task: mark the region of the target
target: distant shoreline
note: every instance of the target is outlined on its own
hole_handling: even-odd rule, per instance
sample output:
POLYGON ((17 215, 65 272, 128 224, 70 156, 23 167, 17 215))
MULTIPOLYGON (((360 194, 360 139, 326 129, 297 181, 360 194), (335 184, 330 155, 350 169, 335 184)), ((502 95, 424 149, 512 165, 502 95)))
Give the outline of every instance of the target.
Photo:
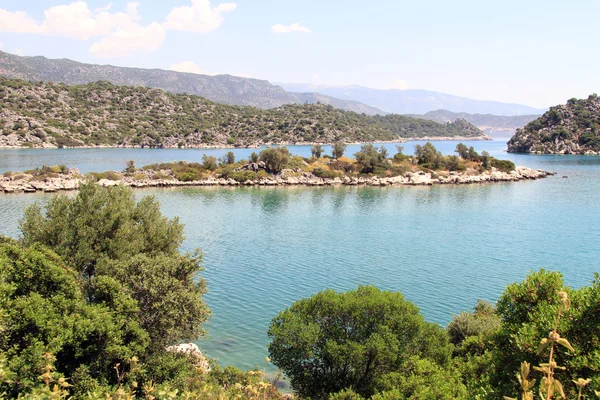
MULTIPOLYGON (((110 149, 114 148, 133 149, 259 149, 265 147, 294 146, 313 146, 318 144, 331 147, 332 143, 310 142, 282 142, 280 143, 266 143, 243 146, 236 146, 227 144, 190 146, 154 147, 135 145, 88 145, 72 147, 66 146, 62 147, 52 146, 0 146, 0 150, 7 149, 13 150, 48 149, 54 150, 57 149, 110 149)), ((493 137, 484 135, 476 137, 459 136, 449 137, 431 137, 409 138, 400 138, 396 140, 388 141, 347 142, 343 144, 350 145, 375 144, 404 143, 411 141, 494 141, 493 137)))

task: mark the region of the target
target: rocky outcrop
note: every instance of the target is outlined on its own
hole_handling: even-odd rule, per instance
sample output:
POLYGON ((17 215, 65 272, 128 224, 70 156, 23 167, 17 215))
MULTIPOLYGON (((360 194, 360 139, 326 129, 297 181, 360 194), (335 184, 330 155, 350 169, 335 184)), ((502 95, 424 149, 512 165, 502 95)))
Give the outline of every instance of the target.
POLYGON ((571 99, 566 104, 553 107, 539 118, 531 122, 524 127, 518 130, 508 143, 508 152, 521 153, 552 154, 577 154, 596 155, 600 154, 600 100, 597 95, 592 95, 585 99, 571 99))
MULTIPOLYGON (((541 170, 536 170, 525 167, 518 167, 512 172, 503 172, 495 168, 481 173, 473 169, 468 169, 463 172, 408 172, 403 175, 392 177, 362 177, 358 176, 329 178, 320 178, 310 173, 285 170, 280 174, 240 182, 230 179, 215 177, 199 180, 185 182, 174 179, 153 179, 149 177, 157 174, 153 171, 147 171, 144 178, 125 177, 118 179, 99 179, 97 184, 105 187, 123 185, 134 188, 178 187, 229 186, 332 186, 340 185, 355 186, 363 185, 372 186, 384 186, 401 185, 418 186, 444 184, 462 184, 506 182, 545 178, 554 173, 541 170)), ((58 177, 50 177, 43 180, 32 180, 32 175, 14 173, 7 176, 0 177, 0 191, 7 193, 23 192, 28 193, 40 191, 45 192, 54 192, 68 190, 75 190, 88 179, 78 174, 62 174, 58 177)), ((170 178, 167 171, 159 171, 161 175, 170 178)))
POLYGON ((180 344, 166 347, 167 351, 178 353, 182 353, 194 358, 197 366, 199 366, 202 371, 206 372, 210 371, 210 366, 206 358, 202 353, 197 345, 193 343, 184 343, 180 344))

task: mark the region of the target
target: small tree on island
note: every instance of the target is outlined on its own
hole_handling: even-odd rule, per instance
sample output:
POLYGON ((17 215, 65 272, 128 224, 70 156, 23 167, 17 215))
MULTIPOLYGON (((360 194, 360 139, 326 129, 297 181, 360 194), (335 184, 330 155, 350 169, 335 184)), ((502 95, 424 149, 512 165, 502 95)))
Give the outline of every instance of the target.
POLYGON ((311 149, 311 153, 313 157, 320 158, 322 154, 323 149, 321 144, 315 144, 311 149))
POLYGON ((290 158, 290 154, 289 150, 285 147, 280 147, 276 148, 270 148, 263 150, 260 154, 260 161, 265 162, 266 170, 271 173, 278 173, 285 168, 290 158))
POLYGON ((334 143, 333 142, 332 150, 332 154, 333 158, 338 159, 342 157, 347 146, 342 142, 338 141, 334 143))

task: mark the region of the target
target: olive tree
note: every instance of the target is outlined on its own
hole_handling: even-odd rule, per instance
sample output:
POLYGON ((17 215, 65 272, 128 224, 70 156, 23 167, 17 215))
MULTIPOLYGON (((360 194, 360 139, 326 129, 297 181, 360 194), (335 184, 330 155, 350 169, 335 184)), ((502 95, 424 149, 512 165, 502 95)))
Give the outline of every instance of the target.
POLYGON ((371 286, 361 286, 357 289, 344 293, 327 290, 296 302, 273 319, 268 332, 271 342, 268 348, 273 363, 284 371, 290 379, 293 389, 301 396, 320 399, 345 389, 350 389, 363 396, 373 395, 377 380, 387 374, 400 370, 404 363, 414 356, 442 365, 447 365, 452 348, 444 331, 437 325, 425 322, 417 307, 398 293, 383 291, 371 286))

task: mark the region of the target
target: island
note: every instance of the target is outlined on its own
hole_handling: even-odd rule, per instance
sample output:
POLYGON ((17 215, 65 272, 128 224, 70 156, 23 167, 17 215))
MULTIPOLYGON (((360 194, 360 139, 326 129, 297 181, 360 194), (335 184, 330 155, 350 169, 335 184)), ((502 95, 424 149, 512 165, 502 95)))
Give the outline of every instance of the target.
POLYGON ((517 130, 515 134, 508 143, 508 152, 519 153, 552 154, 575 154, 596 155, 600 154, 600 100, 597 94, 592 94, 586 99, 570 99, 566 104, 553 107, 539 118, 529 123, 522 128, 517 130))
POLYGON ((236 161, 234 153, 230 151, 220 159, 213 156, 204 155, 201 163, 183 161, 148 165, 138 168, 130 160, 122 172, 111 171, 96 173, 81 174, 79 170, 65 166, 45 166, 22 172, 5 172, 0 179, 0 188, 5 193, 26 192, 55 192, 61 190, 77 190, 82 183, 93 182, 103 186, 123 185, 134 188, 192 186, 281 186, 302 185, 306 186, 359 185, 380 186, 403 185, 465 184, 515 181, 544 178, 553 173, 515 165, 511 161, 495 159, 486 152, 478 153, 473 148, 460 143, 456 147, 457 155, 443 156, 431 142, 416 146, 415 155, 404 155, 402 146, 397 146, 397 153, 391 158, 384 146, 378 148, 372 144, 363 145, 353 158, 344 157, 345 144, 338 142, 333 145, 332 156, 324 155, 322 145, 312 146, 312 157, 292 156, 286 147, 276 147, 264 149, 259 153, 253 152, 249 159, 236 161))

